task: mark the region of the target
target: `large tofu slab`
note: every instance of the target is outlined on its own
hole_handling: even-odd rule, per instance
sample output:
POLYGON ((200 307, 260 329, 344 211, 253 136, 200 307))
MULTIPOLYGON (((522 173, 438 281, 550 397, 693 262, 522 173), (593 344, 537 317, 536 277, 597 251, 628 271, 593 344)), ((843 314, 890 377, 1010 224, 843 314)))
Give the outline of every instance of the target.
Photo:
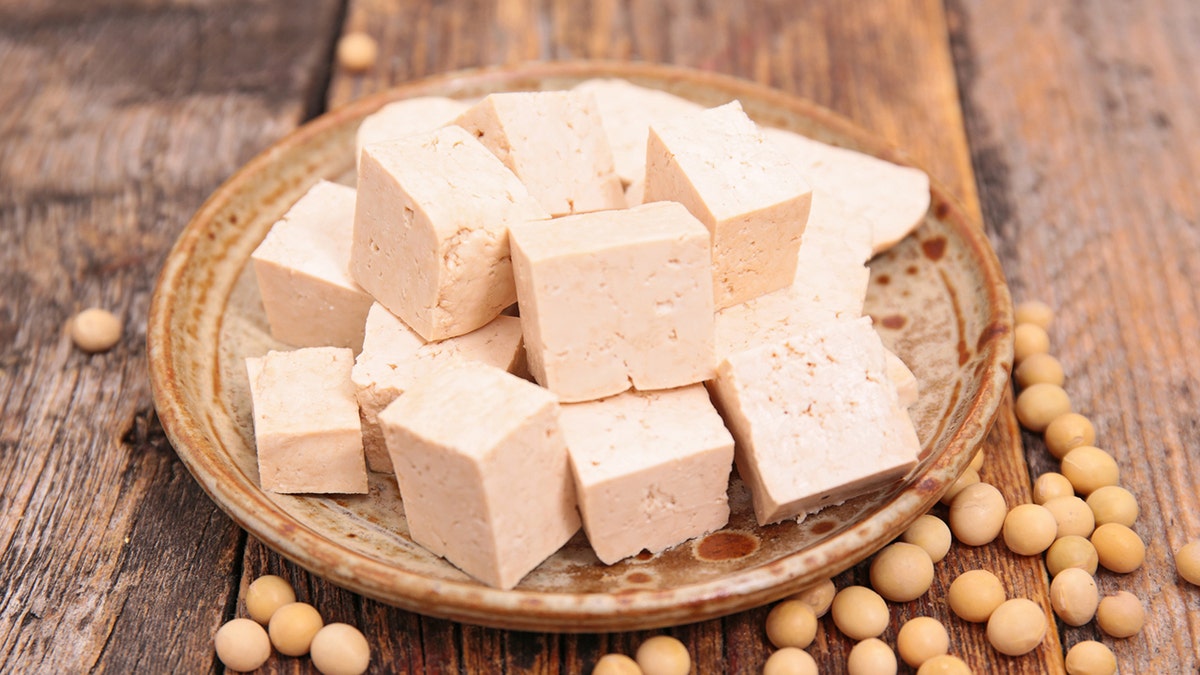
POLYGON ((737 101, 719 107, 651 126, 647 149, 644 202, 679 201, 709 229, 712 235, 712 249, 715 305, 718 310, 791 285, 796 271, 797 255, 810 210, 811 191, 804 179, 782 154, 766 142, 755 124, 745 114, 737 101))
MULTIPOLYGON (((653 124, 669 121, 673 118, 697 113, 705 109, 701 105, 664 91, 637 86, 624 79, 590 79, 576 86, 574 90, 593 94, 612 152, 616 171, 625 185, 641 180, 645 175, 646 149, 649 127, 653 124)), ((640 188, 635 194, 640 197, 640 188)))
POLYGON ((516 92, 491 94, 458 117, 455 123, 473 134, 511 170, 515 173, 544 208, 554 216, 625 207, 623 187, 613 168, 613 159, 594 99, 587 93, 564 91, 516 92))
POLYGON ((470 107, 468 103, 443 97, 416 97, 387 104, 374 113, 364 118, 357 131, 355 158, 358 163, 363 148, 372 143, 397 139, 414 134, 431 131, 451 123, 459 115, 470 107))
POLYGON ((872 224, 873 230, 872 251, 877 253, 897 243, 922 222, 930 204, 929 176, 921 170, 891 163, 866 154, 822 143, 789 131, 768 128, 763 130, 767 140, 789 158, 814 188, 828 192, 872 224))
POLYGON ((253 410, 253 417, 260 481, 262 490, 279 493, 366 493, 368 488, 357 404, 350 378, 354 357, 349 348, 318 347, 285 352, 269 351, 264 357, 246 359, 253 410))
POLYGON ((272 228, 251 256, 264 308, 273 338, 297 347, 336 346, 360 350, 363 338, 363 324, 372 299, 351 277, 349 270, 350 253, 355 204, 355 189, 325 181, 320 181, 297 201, 272 228))
POLYGON ((466 130, 454 125, 431 132, 370 145, 362 151, 350 268, 355 280, 389 310, 401 318, 425 340, 438 340, 464 334, 488 323, 516 300, 509 255, 508 226, 512 223, 549 217, 515 176, 466 130))
POLYGON ((679 204, 662 202, 625 210, 601 212, 517 225, 511 227, 512 255, 529 368, 536 380, 567 402, 590 400, 616 394, 632 387, 642 390, 673 388, 710 379, 714 368, 712 283, 707 230, 679 204))
POLYGON ((552 393, 499 369, 476 362, 454 361, 419 381, 379 415, 404 502, 406 514, 413 540, 486 584, 503 589, 513 588, 526 574, 561 547, 580 527, 567 451, 558 423, 559 406, 552 393))
POLYGON ((894 386, 888 378, 883 345, 867 318, 848 321, 837 321, 786 339, 727 356, 719 366, 711 388, 736 441, 735 459, 740 475, 750 489, 757 521, 765 524, 809 513, 841 502, 903 476, 914 466, 921 448, 909 416, 899 404, 894 386))
POLYGON ((716 349, 718 358, 750 347, 780 340, 809 327, 837 319, 851 319, 861 316, 869 283, 870 270, 864 265, 871 256, 871 227, 869 222, 846 210, 843 205, 829 194, 818 190, 814 192, 811 211, 798 254, 794 282, 788 287, 721 310, 715 316, 716 349))
POLYGON ((449 359, 459 358, 478 361, 521 375, 526 373, 519 318, 501 315, 481 328, 464 335, 436 342, 427 342, 383 306, 375 303, 368 313, 362 352, 358 355, 352 373, 363 427, 363 443, 369 469, 378 472, 392 473, 393 469, 378 420, 378 414, 415 382, 449 359))
POLYGON ((569 451, 585 531, 598 558, 608 565, 646 549, 653 554, 725 526, 729 518, 727 490, 733 457, 733 440, 710 401, 703 384, 652 392, 627 392, 602 400, 562 405, 560 422, 569 451))

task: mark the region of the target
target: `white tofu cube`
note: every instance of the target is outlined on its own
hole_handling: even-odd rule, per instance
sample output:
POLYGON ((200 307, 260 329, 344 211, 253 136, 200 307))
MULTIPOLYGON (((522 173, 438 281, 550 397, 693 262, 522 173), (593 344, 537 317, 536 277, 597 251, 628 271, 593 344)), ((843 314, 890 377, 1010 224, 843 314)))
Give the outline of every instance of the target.
POLYGON ((766 142, 754 123, 746 116, 737 100, 725 105, 651 126, 647 149, 644 201, 679 201, 711 231, 715 300, 718 310, 788 286, 794 280, 798 251, 810 209, 811 189, 787 158, 766 142))
POLYGON ((405 321, 425 340, 437 340, 461 335, 487 324, 515 301, 507 232, 508 224, 549 217, 515 176, 472 136, 459 127, 453 126, 397 140, 368 145, 363 151, 358 180, 358 193, 350 267, 354 279, 385 307, 405 321))
POLYGON ((543 207, 555 216, 625 207, 623 187, 614 170, 612 156, 594 99, 590 94, 566 91, 516 92, 491 94, 458 117, 455 123, 470 132, 516 174, 543 207))
POLYGON ((355 203, 355 189, 321 180, 297 201, 272 228, 251 256, 266 316, 274 339, 299 347, 336 346, 360 350, 363 338, 363 323, 373 299, 350 277, 349 266, 355 203))
POLYGON ((488 585, 504 589, 512 588, 530 571, 567 542, 580 526, 568 456, 558 422, 559 406, 552 393, 497 368, 471 361, 452 361, 416 383, 379 415, 401 492, 413 540, 488 585))
POLYGON ((374 113, 363 119, 356 133, 356 148, 355 152, 356 164, 360 159, 362 149, 367 145, 378 142, 398 139, 411 135, 431 131, 451 123, 459 115, 470 107, 468 103, 443 97, 416 97, 387 104, 374 113))
POLYGON ((513 226, 510 231, 514 267, 529 369, 537 381, 570 403, 614 395, 632 387, 641 390, 673 388, 710 379, 714 369, 712 287, 707 230, 679 204, 662 202, 626 210, 599 212, 513 226))
POLYGON ((354 357, 349 348, 317 347, 285 352, 270 351, 263 357, 246 359, 253 410, 254 429, 261 487, 266 491, 280 493, 366 493, 368 488, 358 411, 350 378, 354 357))
POLYGON ((915 465, 921 449, 911 419, 898 402, 895 388, 887 376, 883 344, 867 318, 846 321, 835 321, 780 341, 726 356, 719 366, 711 389, 736 442, 735 463, 751 494, 758 523, 765 524, 805 514, 841 502, 903 476, 915 465))
POLYGON ((728 521, 727 489, 733 458, 733 440, 710 401, 703 384, 651 392, 627 392, 602 400, 562 405, 560 422, 570 455, 584 528, 598 558, 608 565, 646 549, 655 553, 723 527, 728 521))
POLYGON ((450 359, 457 358, 479 361, 523 376, 526 371, 519 318, 501 315, 481 328, 464 335, 436 342, 428 342, 377 302, 368 313, 363 348, 354 365, 352 375, 362 421, 364 448, 369 469, 378 472, 392 473, 392 466, 378 421, 378 414, 415 382, 434 368, 450 359))

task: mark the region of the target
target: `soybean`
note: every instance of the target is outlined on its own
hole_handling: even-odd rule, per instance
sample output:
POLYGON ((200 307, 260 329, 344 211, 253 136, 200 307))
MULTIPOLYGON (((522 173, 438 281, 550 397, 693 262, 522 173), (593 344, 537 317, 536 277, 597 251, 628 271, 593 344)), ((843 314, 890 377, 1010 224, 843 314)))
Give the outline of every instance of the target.
POLYGON ((835 624, 842 633, 854 640, 862 640, 879 636, 887 627, 889 620, 889 611, 884 598, 871 589, 861 586, 849 586, 839 591, 834 598, 831 608, 831 613, 835 624))
POLYGON ((1139 599, 1134 595, 1126 591, 1119 591, 1115 594, 1105 597, 1099 603, 1096 615, 1096 621, 1101 630, 1112 637, 1121 638, 1131 637, 1141 631, 1144 624, 1145 616, 1144 609, 1139 599))
POLYGON ((1136 498, 1125 488, 1115 485, 1101 487, 1093 492, 1087 497, 1086 502, 1093 513, 1097 526, 1109 523, 1118 523, 1131 528, 1139 515, 1139 507, 1136 498))
POLYGON ((924 616, 914 618, 904 623, 896 636, 897 649, 902 660, 911 667, 917 668, 933 657, 947 653, 949 648, 949 638, 947 630, 942 623, 931 617, 924 616))
POLYGON ((1098 588, 1094 577, 1085 570, 1077 568, 1068 568, 1055 575, 1050 586, 1050 599, 1052 608, 1057 616, 1065 623, 1072 626, 1082 626, 1091 621, 1095 615, 1100 600, 1098 588))
POLYGON ((1006 596, 1005 590, 998 577, 986 570, 977 569, 965 572, 957 577, 951 584, 947 592, 947 600, 952 611, 965 621, 977 623, 987 621, 996 608, 1005 602, 1006 596))
POLYGON ((980 546, 991 542, 1000 534, 1007 512, 1007 506, 1002 493, 992 485, 985 483, 978 483, 964 488, 954 499, 950 506, 949 517, 949 526, 956 539, 964 544, 972 546, 980 546))
POLYGON ((902 541, 919 546, 924 549, 934 563, 940 562, 947 555, 952 543, 951 531, 944 521, 934 515, 923 514, 900 536, 902 541))
POLYGON ((1080 446, 1093 445, 1096 439, 1094 427, 1088 418, 1080 414, 1072 412, 1068 412, 1052 420, 1046 428, 1044 434, 1044 440, 1049 451, 1055 458, 1062 459, 1070 450, 1080 446))
POLYGON ((927 552, 919 546, 902 542, 898 542, 888 546, 878 553, 870 567, 870 577, 872 588, 884 598, 896 602, 907 602, 919 598, 928 591, 933 581, 934 571, 933 561, 927 552))
POLYGON ((1057 523, 1053 514, 1043 506, 1036 504, 1020 504, 1010 510, 1004 520, 1002 532, 1005 543, 1010 550, 1019 555, 1037 555, 1047 550, 1057 537, 1057 523))
POLYGON ((1146 552, 1144 542, 1132 529, 1117 523, 1107 523, 1096 528, 1090 539, 1097 552, 1099 564, 1111 571, 1118 573, 1129 573, 1141 567, 1145 559, 1146 552))
POLYGON ((1017 598, 1002 603, 989 617, 987 625, 987 636, 989 641, 997 651, 1010 656, 1019 656, 1034 650, 1043 640, 1047 627, 1047 619, 1041 607, 1029 599, 1017 598))

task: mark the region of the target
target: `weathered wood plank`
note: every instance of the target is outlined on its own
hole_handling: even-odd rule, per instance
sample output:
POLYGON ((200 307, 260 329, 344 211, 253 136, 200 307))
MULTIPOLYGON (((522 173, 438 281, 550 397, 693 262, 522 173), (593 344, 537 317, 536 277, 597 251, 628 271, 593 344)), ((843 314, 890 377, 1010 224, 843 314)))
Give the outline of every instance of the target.
POLYGON ((4 3, 0 8, 0 251, 0 534, 0 670, 15 672, 161 671, 173 663, 204 671, 214 663, 210 636, 228 612, 244 534, 206 497, 177 459, 153 417, 145 356, 145 315, 158 266, 179 231, 207 194, 239 165, 299 122, 325 65, 337 3, 314 4, 304 13, 286 11, 285 3, 58 3, 4 3), (123 319, 126 333, 120 344, 108 354, 87 356, 72 348, 63 327, 69 315, 89 304, 110 308, 123 319))
MULTIPOLYGON (((1050 331, 1054 351, 1061 357, 1075 408, 1091 417, 1097 428, 1097 444, 1117 456, 1122 482, 1141 500, 1141 514, 1135 527, 1148 546, 1146 566, 1128 576, 1102 572, 1097 576, 1103 594, 1127 589, 1143 599, 1148 621, 1141 635, 1121 641, 1105 637, 1092 626, 1063 630, 1067 646, 1084 639, 1101 639, 1117 653, 1122 672, 1196 672, 1200 667, 1200 591, 1177 578, 1171 558, 1173 550, 1200 537, 1200 497, 1195 476, 1200 469, 1200 431, 1194 421, 1200 378, 1196 288, 1200 283, 1200 191, 1194 178, 1200 166, 1200 120, 1194 112, 1200 108, 1200 6, 1193 2, 1162 0, 1134 5, 1115 2, 1072 4, 953 0, 953 34, 966 116, 986 214, 1017 298, 1041 298, 1059 310, 1050 331)), ((1058 469, 1038 438, 1026 436, 1034 474, 1058 469)))

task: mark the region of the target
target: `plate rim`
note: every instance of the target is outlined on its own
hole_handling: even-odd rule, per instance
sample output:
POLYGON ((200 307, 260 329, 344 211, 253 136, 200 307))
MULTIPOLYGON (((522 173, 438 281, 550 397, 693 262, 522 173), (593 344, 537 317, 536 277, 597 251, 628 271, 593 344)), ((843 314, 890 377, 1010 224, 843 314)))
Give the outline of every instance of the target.
MULTIPOLYGON (((211 445, 194 411, 188 410, 175 378, 177 353, 169 335, 177 309, 169 300, 214 217, 240 185, 270 165, 278 154, 352 119, 362 117, 389 102, 422 94, 439 87, 459 88, 492 80, 607 77, 678 81, 787 109, 838 135, 852 139, 861 151, 902 165, 916 166, 903 151, 845 118, 809 100, 745 80, 708 71, 647 63, 589 60, 542 62, 468 69, 433 75, 364 97, 302 125, 247 162, 213 192, 192 217, 169 252, 156 281, 148 315, 146 340, 153 398, 162 427, 180 459, 209 496, 245 530, 293 562, 339 586, 386 603, 423 614, 498 628, 561 632, 629 630, 678 625, 724 615, 774 601, 826 576, 805 574, 806 561, 831 558, 827 553, 893 510, 885 507, 807 548, 727 577, 660 590, 582 593, 500 590, 465 581, 438 580, 392 566, 328 539, 292 518, 256 487, 250 494, 216 479, 217 456, 204 450, 211 445), (241 503, 248 496, 254 509, 241 503)), ((936 469, 957 477, 969 464, 971 451, 982 443, 995 420, 1008 385, 1012 364, 1012 305, 1000 264, 983 228, 942 185, 930 177, 931 205, 940 220, 951 224, 969 248, 984 284, 990 310, 987 340, 980 343, 980 389, 940 455, 925 467, 925 474, 936 469)), ((909 523, 931 507, 952 482, 923 479, 914 484, 918 500, 905 518, 909 523)), ((835 556, 841 569, 849 568, 891 541, 893 536, 860 537, 845 555, 835 556)))

